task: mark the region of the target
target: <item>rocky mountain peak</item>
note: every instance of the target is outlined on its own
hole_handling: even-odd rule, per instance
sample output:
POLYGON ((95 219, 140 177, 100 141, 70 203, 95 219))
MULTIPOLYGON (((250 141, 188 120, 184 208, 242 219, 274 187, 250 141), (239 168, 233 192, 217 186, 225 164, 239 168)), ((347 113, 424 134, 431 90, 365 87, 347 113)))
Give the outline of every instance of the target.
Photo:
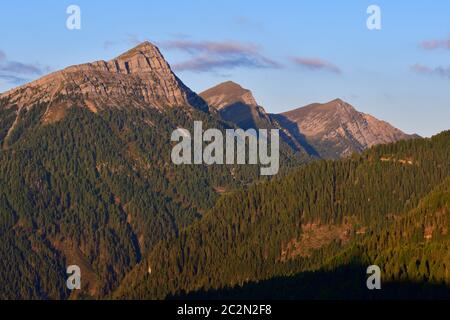
POLYGON ((155 56, 162 56, 159 50, 155 45, 148 41, 144 41, 133 48, 123 53, 116 58, 118 60, 126 59, 131 56, 138 55, 143 55, 148 57, 151 58, 155 56))
POLYGON ((266 112, 263 107, 258 104, 251 91, 232 81, 226 81, 215 86, 201 93, 200 96, 208 103, 210 107, 216 109, 223 120, 234 123, 239 127, 245 129, 280 129, 282 140, 297 150, 302 147, 293 139, 288 131, 281 127, 279 123, 266 112))
POLYGON ((209 105, 219 110, 223 109, 230 106, 234 104, 241 103, 250 106, 254 107, 259 106, 251 91, 232 81, 227 81, 213 87, 201 93, 200 96, 207 101, 209 105))
POLYGON ((274 116, 277 120, 295 136, 299 139, 306 140, 317 150, 317 154, 323 157, 337 158, 350 155, 354 152, 360 152, 375 145, 389 143, 400 140, 413 138, 414 136, 406 134, 388 123, 377 119, 374 117, 360 112, 348 103, 340 99, 336 99, 326 103, 316 103, 274 116))
POLYGON ((142 108, 156 108, 163 109, 168 107, 189 106, 206 111, 208 107, 206 103, 186 86, 182 82, 172 71, 170 67, 157 47, 149 42, 143 42, 134 48, 109 61, 100 60, 95 62, 72 66, 60 71, 55 72, 37 80, 6 92, 0 95, 0 99, 6 102, 6 106, 15 106, 19 109, 24 107, 28 108, 37 103, 49 103, 48 110, 45 118, 52 120, 52 109, 65 109, 61 104, 55 105, 54 100, 64 100, 66 105, 73 105, 74 101, 87 107, 94 112, 104 108, 114 107, 119 108, 135 107, 142 108))
POLYGON ((170 67, 157 47, 149 42, 146 41, 108 62, 111 65, 117 65, 118 67, 117 71, 129 74, 151 72, 158 71, 162 73, 171 73, 170 67))

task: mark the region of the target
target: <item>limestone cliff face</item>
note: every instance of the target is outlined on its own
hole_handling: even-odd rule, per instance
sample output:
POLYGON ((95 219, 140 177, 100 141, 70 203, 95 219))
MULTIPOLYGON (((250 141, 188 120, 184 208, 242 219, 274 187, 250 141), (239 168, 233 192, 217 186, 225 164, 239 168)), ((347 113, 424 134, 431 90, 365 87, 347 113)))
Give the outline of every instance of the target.
POLYGON ((354 152, 360 152, 375 145, 395 142, 400 140, 413 138, 415 136, 406 134, 388 123, 377 119, 370 115, 359 112, 351 105, 339 99, 323 104, 313 104, 274 116, 284 127, 290 131, 292 135, 309 143, 321 157, 332 158, 344 157, 350 155, 354 152))
POLYGON ((173 72, 157 47, 148 42, 145 42, 110 61, 101 61, 68 67, 63 70, 55 72, 35 81, 1 94, 0 99, 8 106, 15 106, 20 109, 24 107, 29 107, 37 102, 50 103, 57 96, 62 96, 68 99, 84 102, 85 106, 94 111, 104 108, 111 107, 125 108, 130 107, 145 107, 162 108, 184 106, 191 106, 205 111, 209 108, 206 103, 179 80, 173 72))

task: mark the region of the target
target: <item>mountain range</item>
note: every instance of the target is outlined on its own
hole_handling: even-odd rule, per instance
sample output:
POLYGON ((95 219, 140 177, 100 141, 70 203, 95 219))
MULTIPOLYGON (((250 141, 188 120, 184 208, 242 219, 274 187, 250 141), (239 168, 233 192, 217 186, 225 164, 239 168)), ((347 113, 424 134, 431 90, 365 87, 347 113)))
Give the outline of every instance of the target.
POLYGON ((249 90, 229 81, 198 94, 189 89, 174 73, 156 46, 146 41, 114 59, 73 66, 0 94, 0 283, 0 299, 168 298, 186 294, 234 294, 261 283, 260 295, 269 290, 264 281, 317 271, 329 273, 348 266, 352 259, 362 264, 382 259, 393 282, 426 279, 428 284, 449 283, 446 259, 448 252, 448 218, 449 134, 445 132, 431 139, 406 134, 384 122, 362 113, 340 99, 323 104, 314 104, 280 114, 268 114, 249 90), (178 128, 192 129, 196 120, 203 121, 203 128, 280 129, 280 174, 273 178, 262 178, 254 165, 177 166, 172 163, 170 135, 178 128), (67 265, 79 265, 82 270, 82 290, 71 292, 65 285, 67 265), (413 249, 409 252, 397 247, 398 239, 406 239, 413 249), (402 256, 403 264, 394 265, 392 251, 402 256), (381 239, 382 258, 375 253, 376 239, 381 239))
MULTIPOLYGON (((186 105, 208 112, 208 105, 219 113, 222 119, 244 129, 254 128, 279 129, 284 140, 296 151, 303 150, 310 155, 321 158, 338 158, 362 151, 375 145, 418 137, 414 135, 408 135, 386 123, 366 114, 361 113, 349 104, 339 99, 323 104, 313 104, 280 114, 269 114, 258 104, 251 91, 231 81, 224 82, 197 95, 184 84, 172 71, 157 47, 149 42, 145 42, 110 61, 99 61, 70 67, 53 73, 31 83, 14 89, 0 95, 0 99, 6 107, 16 108, 16 113, 37 103, 47 103, 47 109, 42 120, 46 124, 62 119, 69 105, 76 101, 95 113, 104 108, 120 108, 126 105, 138 108, 165 108, 186 105)), ((4 137, 6 139, 18 122, 15 121, 4 137)))
POLYGON ((284 140, 296 149, 306 150, 309 154, 321 158, 331 158, 336 159, 360 152, 375 145, 389 143, 419 137, 415 135, 408 135, 386 122, 381 121, 370 115, 361 113, 349 104, 339 99, 322 104, 316 103, 279 114, 268 114, 256 101, 251 91, 243 88, 234 82, 228 81, 205 91, 199 95, 211 106, 218 110, 224 120, 232 122, 245 129, 252 128, 277 128, 283 133, 284 140))

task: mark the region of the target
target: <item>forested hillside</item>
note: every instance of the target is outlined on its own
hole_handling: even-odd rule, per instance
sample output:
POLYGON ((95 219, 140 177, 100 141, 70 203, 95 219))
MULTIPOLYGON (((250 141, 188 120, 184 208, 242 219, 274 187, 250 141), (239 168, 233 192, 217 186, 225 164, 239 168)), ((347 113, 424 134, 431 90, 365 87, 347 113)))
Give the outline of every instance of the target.
MULTIPOLYGON (((384 278, 391 282, 444 286, 449 286, 449 248, 448 235, 449 217, 448 188, 450 169, 450 132, 445 132, 430 139, 418 139, 375 147, 358 156, 338 161, 319 161, 300 168, 283 178, 255 185, 222 198, 202 219, 181 232, 178 237, 162 242, 127 276, 113 297, 120 298, 165 298, 170 295, 225 289, 252 283, 243 289, 223 290, 223 294, 232 296, 244 292, 238 297, 261 296, 273 287, 280 289, 273 297, 284 293, 290 297, 336 297, 345 292, 347 297, 363 297, 361 286, 365 286, 365 268, 371 264, 379 264, 383 271, 384 278), (304 273, 300 279, 311 279, 304 287, 289 286, 290 277, 306 271, 322 273, 304 273), (326 289, 330 278, 339 279, 335 283, 338 290, 326 289), (257 288, 249 291, 245 288, 257 288)), ((391 296, 399 298, 408 289, 391 296)))
MULTIPOLYGON (((176 236, 180 229, 195 221, 214 205, 220 195, 252 182, 259 177, 259 166, 175 166, 170 160, 171 148, 170 137, 173 130, 182 127, 192 131, 193 120, 202 120, 204 128, 229 128, 212 115, 190 107, 170 108, 163 111, 151 108, 106 109, 96 113, 82 107, 83 101, 66 110, 63 118, 52 123, 43 122, 47 107, 45 103, 22 109, 16 118, 15 109, 1 106, 0 151, 0 271, 0 298, 56 299, 70 297, 65 285, 67 265, 76 264, 83 268, 83 297, 102 297, 116 287, 124 276, 161 240, 176 236)), ((292 156, 283 153, 281 161, 284 167, 296 162, 292 156)), ((66 102, 64 97, 55 97, 53 104, 66 102)))
POLYGON ((317 270, 302 272, 295 275, 272 278, 268 280, 248 283, 244 285, 206 291, 202 290, 186 295, 182 294, 171 298, 207 299, 371 299, 450 299, 450 271, 449 267, 450 255, 450 178, 421 200, 418 206, 406 214, 401 215, 388 229, 370 233, 363 241, 356 241, 346 249, 332 258, 317 270), (367 274, 367 266, 375 264, 382 268, 382 290, 369 291, 366 286, 367 274))

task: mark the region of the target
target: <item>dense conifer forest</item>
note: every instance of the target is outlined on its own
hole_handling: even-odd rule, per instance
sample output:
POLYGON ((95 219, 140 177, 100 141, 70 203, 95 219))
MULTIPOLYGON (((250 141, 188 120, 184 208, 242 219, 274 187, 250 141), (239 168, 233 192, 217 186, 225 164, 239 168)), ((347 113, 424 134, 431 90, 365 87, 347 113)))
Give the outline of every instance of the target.
POLYGON ((77 107, 70 108, 62 119, 53 123, 42 123, 47 106, 37 105, 21 111, 16 117, 15 108, 1 108, 0 155, 0 299, 67 299, 134 298, 157 299, 184 297, 261 297, 274 292, 284 298, 373 297, 364 290, 364 268, 371 264, 380 264, 387 286, 394 288, 384 294, 399 298, 412 291, 419 296, 448 296, 449 276, 449 212, 450 132, 445 132, 430 139, 416 139, 375 147, 359 155, 336 161, 316 160, 293 154, 285 144, 281 146, 281 171, 275 178, 259 177, 259 165, 176 166, 170 161, 171 144, 167 142, 174 129, 182 127, 192 131, 193 120, 202 120, 205 128, 231 128, 232 124, 223 122, 213 115, 190 108, 152 109, 106 109, 98 113, 77 107), (66 266, 78 264, 83 271, 82 291, 70 292, 66 287, 66 266), (405 290, 409 285, 427 286, 422 290, 405 290), (396 282, 404 285, 397 290, 396 282))
POLYGON ((284 298, 408 298, 449 297, 450 273, 449 208, 450 132, 445 132, 430 139, 420 139, 379 146, 346 160, 334 161, 318 161, 302 167, 280 179, 256 185, 223 197, 202 219, 181 232, 177 238, 161 242, 127 277, 116 294, 116 298, 165 298, 169 296, 195 297, 284 298), (379 265, 387 288, 376 295, 370 294, 366 287, 366 267, 373 264, 379 265), (407 290, 416 287, 422 290, 407 290))
MULTIPOLYGON (((157 109, 109 109, 95 114, 86 108, 72 107, 60 121, 53 123, 42 123, 47 106, 44 104, 22 109, 16 118, 15 108, 0 108, 0 233, 0 280, 2 284, 0 298, 13 299, 19 298, 46 299, 70 298, 70 293, 66 288, 66 266, 76 264, 83 268, 83 297, 103 297, 117 287, 124 276, 161 240, 176 237, 181 229, 200 219, 206 211, 214 205, 221 195, 249 184, 259 178, 259 167, 247 165, 207 166, 175 166, 170 159, 171 149, 170 138, 172 131, 180 127, 192 130, 193 119, 203 121, 204 128, 233 128, 211 115, 188 107, 173 108, 162 111, 157 109)), ((286 148, 282 146, 281 166, 288 168, 302 161, 286 148)), ((64 98, 55 98, 57 103, 64 98)))

